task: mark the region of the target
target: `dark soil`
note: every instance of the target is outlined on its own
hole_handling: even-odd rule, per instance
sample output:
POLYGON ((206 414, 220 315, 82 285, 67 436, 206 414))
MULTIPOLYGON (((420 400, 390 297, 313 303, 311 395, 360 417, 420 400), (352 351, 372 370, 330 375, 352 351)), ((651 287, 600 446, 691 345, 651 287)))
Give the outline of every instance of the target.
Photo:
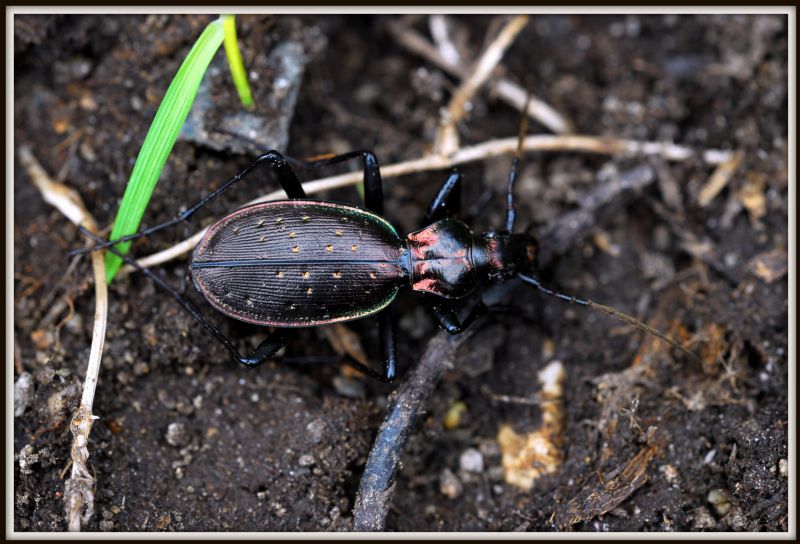
MULTIPOLYGON (((540 273, 549 285, 631 312, 686 342, 702 358, 702 365, 603 315, 565 304, 519 286, 511 301, 523 315, 493 318, 461 350, 464 363, 446 375, 406 448, 386 529, 394 531, 786 531, 788 527, 788 338, 787 19, 783 16, 535 16, 504 58, 507 76, 532 87, 533 92, 572 120, 579 133, 675 142, 698 149, 743 150, 743 161, 724 190, 706 207, 698 206, 698 194, 714 170, 698 158, 677 162, 559 153, 528 155, 519 182, 519 222, 537 229, 578 206, 589 190, 633 167, 651 165, 658 181, 616 200, 596 221, 594 228, 540 273), (504 422, 521 434, 539 427, 541 407, 498 400, 493 395, 536 398, 536 373, 555 358, 565 364, 563 463, 528 493, 504 482, 496 433, 504 422), (644 447, 648 453, 642 480, 623 492, 617 504, 593 505, 608 489, 607 483, 644 447), (459 426, 445 429, 442 417, 459 400, 467 407, 459 426), (460 457, 469 447, 480 451, 483 466, 461 468, 460 457), (701 251, 687 252, 687 233, 709 244, 701 251), (678 199, 664 197, 672 182, 678 199)), ((96 509, 88 531, 348 531, 358 483, 392 387, 347 375, 337 366, 238 368, 215 341, 145 278, 135 273, 110 284, 111 309, 90 444, 90 467, 96 477, 96 509)), ((47 171, 77 190, 100 224, 110 224, 159 98, 209 16, 16 16, 15 29, 15 144, 30 146, 47 171)), ((295 17, 245 16, 238 18, 239 36, 257 99, 273 93, 269 52, 288 40, 301 43, 308 57, 284 151, 297 158, 368 147, 384 164, 419 157, 431 144, 439 115, 456 83, 425 61, 399 47, 385 28, 389 17, 295 17)), ((14 419, 15 530, 64 531, 63 473, 70 457, 69 415, 78 403, 90 345, 94 299, 88 258, 70 270, 66 252, 85 243, 70 223, 43 200, 15 161, 14 210, 15 380, 29 372, 35 384, 22 414, 14 419)), ((149 226, 163 221, 247 165, 252 156, 179 140, 144 219, 149 226)), ((465 203, 492 196, 473 221, 476 230, 502 225, 508 156, 465 166, 465 203)), ((386 180, 386 215, 403 231, 413 231, 446 171, 386 180)), ((462 131, 465 144, 516 134, 520 114, 483 93, 475 101, 462 131)), ((399 300, 401 379, 415 363, 436 327, 408 294, 399 300)), ((196 222, 205 224, 275 186, 258 181, 245 184, 201 213, 196 222)), ((483 43, 491 17, 452 17, 454 35, 474 53, 483 43)), ((332 355, 334 350, 319 330, 302 330, 288 346, 288 355, 332 355)), ((223 78, 213 90, 214 117, 239 111, 233 87, 223 78)), ((189 232, 180 227, 133 245, 137 256, 168 247, 189 232)), ((182 260, 159 268, 164 277, 198 300, 182 260)), ((379 359, 374 320, 350 323, 373 361, 379 359)), ((263 332, 213 315, 233 337, 254 345, 263 332)), ((320 198, 358 202, 354 189, 324 193, 320 198)), ((428 36, 428 25, 421 19, 415 27, 428 36)), ((530 132, 545 132, 533 121, 530 132)))

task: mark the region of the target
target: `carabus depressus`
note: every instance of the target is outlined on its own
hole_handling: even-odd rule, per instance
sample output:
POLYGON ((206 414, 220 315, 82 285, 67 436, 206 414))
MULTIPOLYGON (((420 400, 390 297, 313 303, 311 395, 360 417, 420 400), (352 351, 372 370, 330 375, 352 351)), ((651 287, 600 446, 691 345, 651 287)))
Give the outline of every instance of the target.
POLYGON ((346 362, 383 381, 391 381, 396 375, 395 325, 389 305, 404 286, 421 293, 421 302, 448 333, 458 334, 487 308, 478 301, 463 321, 459 319, 455 303, 494 282, 503 282, 515 276, 527 284, 562 299, 604 311, 661 338, 685 352, 685 348, 641 322, 611 308, 546 289, 531 275, 535 267, 536 241, 529 235, 515 232, 514 188, 520 157, 515 158, 509 175, 506 229, 477 234, 452 215, 459 211, 461 174, 454 170, 439 190, 424 217, 421 228, 403 238, 383 216, 382 182, 377 159, 371 151, 357 151, 303 164, 316 168, 360 157, 363 161, 366 210, 340 203, 308 199, 287 158, 271 150, 175 219, 108 243, 83 230, 99 244, 75 253, 107 248, 144 273, 170 294, 231 352, 236 361, 254 367, 273 357, 286 343, 283 328, 308 327, 362 318, 377 313, 385 363, 382 375, 350 358, 346 362), (193 253, 190 267, 194 284, 213 307, 227 316, 253 324, 278 328, 247 356, 242 356, 231 341, 193 304, 158 276, 121 253, 113 246, 163 229, 184 221, 262 164, 271 169, 290 199, 255 204, 240 209, 212 224, 193 253))

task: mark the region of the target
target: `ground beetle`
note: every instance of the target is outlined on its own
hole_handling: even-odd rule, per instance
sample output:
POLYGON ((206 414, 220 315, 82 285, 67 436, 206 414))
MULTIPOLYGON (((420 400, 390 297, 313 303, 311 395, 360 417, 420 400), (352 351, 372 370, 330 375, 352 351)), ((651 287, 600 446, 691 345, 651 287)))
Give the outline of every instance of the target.
POLYGON ((347 362, 381 381, 391 381, 396 375, 395 325, 389 305, 403 286, 422 293, 421 302, 448 333, 458 334, 487 309, 481 301, 472 306, 465 320, 458 320, 459 301, 493 282, 504 282, 515 276, 527 284, 569 302, 592 306, 657 336, 685 352, 680 345, 632 317, 600 304, 550 291, 531 275, 535 267, 536 241, 527 234, 515 233, 514 189, 520 154, 514 159, 508 181, 506 229, 476 234, 464 223, 451 217, 460 210, 460 174, 454 170, 443 184, 426 213, 420 229, 402 238, 383 217, 382 183, 377 159, 371 151, 359 151, 308 162, 289 160, 276 151, 269 151, 227 182, 174 219, 112 242, 104 241, 83 230, 99 244, 74 252, 80 253, 107 248, 138 269, 169 293, 230 351, 239 363, 254 367, 273 357, 286 343, 284 328, 314 326, 362 318, 379 312, 378 317, 385 364, 381 374, 348 357, 347 362), (243 357, 228 338, 195 305, 157 275, 120 253, 113 245, 153 233, 184 221, 261 165, 271 168, 290 200, 260 203, 241 208, 212 225, 194 251, 190 269, 195 286, 211 305, 225 315, 253 324, 278 328, 249 355, 243 357), (363 160, 366 210, 334 202, 309 200, 290 166, 290 162, 318 168, 355 158, 363 160))

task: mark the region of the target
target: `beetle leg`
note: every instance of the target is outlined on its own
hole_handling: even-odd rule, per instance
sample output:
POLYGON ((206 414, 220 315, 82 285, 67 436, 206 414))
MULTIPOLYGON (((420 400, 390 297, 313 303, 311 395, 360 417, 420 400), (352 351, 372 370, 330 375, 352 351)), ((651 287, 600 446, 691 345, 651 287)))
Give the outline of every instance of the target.
POLYGON ((301 162, 306 168, 317 168, 331 165, 346 161, 358 157, 362 158, 364 170, 364 178, 363 183, 364 189, 365 207, 369 210, 379 215, 383 215, 383 203, 382 182, 377 158, 373 152, 365 150, 358 150, 322 159, 301 162))
MULTIPOLYGON (((266 340, 262 341, 256 349, 246 357, 242 356, 231 341, 210 319, 206 317, 194 303, 180 294, 175 288, 149 269, 142 266, 128 255, 122 254, 116 247, 110 247, 109 251, 120 257, 123 261, 137 269, 145 275, 164 291, 172 295, 181 306, 185 310, 219 341, 232 355, 237 362, 250 367, 258 366, 273 357, 276 352, 286 344, 282 331, 277 331, 270 335, 266 340)), ((85 235, 97 241, 101 241, 101 239, 80 225, 79 230, 85 235)))
POLYGON ((396 334, 396 324, 390 307, 381 312, 378 317, 379 323, 379 332, 384 358, 384 372, 383 376, 386 381, 390 382, 395 378, 397 369, 396 334))
POLYGON ((441 329, 452 335, 456 335, 461 333, 469 327, 470 325, 487 311, 486 305, 481 301, 471 308, 468 315, 462 321, 452 306, 445 301, 441 300, 429 300, 423 301, 423 304, 433 316, 441 329))
POLYGON ((461 173, 454 169, 451 174, 441 187, 433 201, 431 203, 423 221, 421 227, 425 227, 438 220, 443 218, 449 213, 459 213, 461 206, 461 173))
POLYGON ((154 233, 188 220, 192 215, 243 179, 257 167, 261 165, 267 165, 271 170, 290 199, 301 199, 306 197, 302 185, 292 170, 286 158, 276 151, 272 150, 262 155, 242 171, 231 178, 216 190, 206 196, 173 219, 130 235, 124 236, 112 241, 102 241, 96 245, 89 248, 82 248, 71 251, 69 255, 74 256, 106 248, 137 239, 154 233))
POLYGON ((519 157, 515 157, 512 162, 511 170, 509 174, 507 194, 507 216, 506 231, 512 233, 514 228, 516 216, 516 212, 514 200, 514 189, 517 178, 517 171, 520 161, 519 157))

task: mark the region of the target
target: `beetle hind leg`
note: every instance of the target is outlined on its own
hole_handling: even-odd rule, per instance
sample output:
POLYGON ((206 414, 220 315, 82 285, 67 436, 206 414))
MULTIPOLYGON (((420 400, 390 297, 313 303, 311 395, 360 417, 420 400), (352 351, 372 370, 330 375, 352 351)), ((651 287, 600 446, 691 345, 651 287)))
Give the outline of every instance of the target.
POLYGON ((258 167, 263 165, 271 169, 279 183, 290 199, 301 199, 307 197, 302 185, 291 168, 287 159, 277 151, 272 150, 260 156, 245 169, 228 180, 216 190, 204 197, 174 218, 162 223, 142 230, 136 233, 121 237, 111 241, 99 240, 96 245, 88 248, 80 248, 69 252, 70 257, 83 254, 129 242, 142 237, 147 236, 186 221, 198 211, 243 179, 258 167))

